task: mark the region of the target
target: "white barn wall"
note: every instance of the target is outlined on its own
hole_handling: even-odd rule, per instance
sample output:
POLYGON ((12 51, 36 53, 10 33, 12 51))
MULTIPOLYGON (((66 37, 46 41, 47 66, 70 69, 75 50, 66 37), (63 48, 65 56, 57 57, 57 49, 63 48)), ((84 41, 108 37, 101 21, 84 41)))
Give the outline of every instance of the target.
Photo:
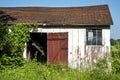
POLYGON ((103 37, 104 41, 103 39, 104 43, 104 49, 106 50, 102 51, 105 53, 103 57, 107 58, 109 61, 110 55, 110 29, 103 29, 104 35, 103 37))
POLYGON ((90 63, 89 64, 89 66, 93 67, 91 66, 96 63, 99 58, 104 58, 108 60, 109 62, 110 54, 110 29, 102 29, 102 45, 96 46, 98 45, 92 45, 94 46, 89 45, 87 46, 86 44, 86 53, 88 56, 87 57, 89 60, 90 61, 86 60, 87 61, 86 64, 90 63))
MULTIPOLYGON (((104 57, 105 55, 105 51, 107 56, 110 51, 110 30, 108 29, 103 29, 102 32, 102 38, 103 36, 102 40, 103 44, 102 46, 87 46, 86 43, 86 28, 38 28, 38 31, 37 32, 53 33, 68 32, 68 66, 72 67, 73 68, 78 68, 82 66, 86 67, 88 66, 92 66, 93 62, 97 62, 96 61, 98 57, 104 57), (108 50, 106 50, 106 47, 108 47, 108 50), (93 50, 94 48, 94 52, 93 50), (93 56, 94 55, 96 56, 93 56)), ((24 51, 24 56, 26 59, 26 54, 24 51)))
POLYGON ((68 52, 69 56, 68 57, 69 65, 69 66, 75 68, 79 67, 81 62, 80 60, 83 56, 84 58, 84 50, 85 52, 84 45, 85 33, 85 29, 73 29, 69 31, 69 43, 68 41, 69 47, 68 45, 69 49, 68 47, 69 52, 68 50, 69 54, 68 52))

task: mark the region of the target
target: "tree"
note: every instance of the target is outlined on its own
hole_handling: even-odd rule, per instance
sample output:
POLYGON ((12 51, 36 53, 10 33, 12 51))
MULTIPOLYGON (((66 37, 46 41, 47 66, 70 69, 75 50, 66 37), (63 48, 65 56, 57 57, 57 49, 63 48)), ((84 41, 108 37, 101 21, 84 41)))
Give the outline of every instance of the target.
POLYGON ((111 45, 114 46, 116 42, 117 41, 111 38, 110 41, 111 45))

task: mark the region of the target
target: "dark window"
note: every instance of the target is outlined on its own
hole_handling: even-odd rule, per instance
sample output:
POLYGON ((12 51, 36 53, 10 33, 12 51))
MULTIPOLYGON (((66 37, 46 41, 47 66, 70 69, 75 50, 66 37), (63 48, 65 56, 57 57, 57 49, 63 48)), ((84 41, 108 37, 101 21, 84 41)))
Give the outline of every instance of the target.
POLYGON ((102 29, 87 29, 86 33, 86 37, 87 45, 102 45, 102 29))

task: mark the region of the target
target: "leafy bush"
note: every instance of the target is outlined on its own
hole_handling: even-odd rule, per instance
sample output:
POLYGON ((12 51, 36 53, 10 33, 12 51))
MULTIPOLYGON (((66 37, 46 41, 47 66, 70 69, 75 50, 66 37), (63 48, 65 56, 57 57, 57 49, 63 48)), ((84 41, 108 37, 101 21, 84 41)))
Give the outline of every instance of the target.
POLYGON ((108 63, 106 59, 99 59, 96 64, 94 68, 93 67, 93 71, 92 69, 90 73, 92 80, 108 80, 109 78, 107 74, 109 74, 108 63))
POLYGON ((2 23, 0 23, 0 56, 2 56, 2 50, 3 50, 6 43, 6 39, 8 32, 8 26, 2 23))
POLYGON ((8 42, 10 41, 7 40, 8 36, 8 25, 4 24, 5 23, 0 23, 0 69, 4 69, 6 67, 2 65, 6 64, 5 63, 9 58, 4 57, 8 54, 10 54, 10 48, 8 42), (4 60, 6 61, 3 61, 4 60))
POLYGON ((111 47, 111 60, 112 68, 112 72, 116 73, 120 73, 120 41, 116 41, 116 44, 115 45, 111 47))
POLYGON ((0 40, 1 44, 0 42, 0 69, 10 68, 14 68, 20 66, 21 66, 25 63, 24 62, 22 55, 23 57, 23 51, 25 46, 25 42, 28 42, 30 38, 29 30, 30 28, 34 28, 38 27, 35 25, 23 24, 19 24, 8 26, 6 24, 2 24, 1 22, 0 27, 0 34, 2 34, 2 36, 0 40), (10 33, 8 30, 9 28, 11 31, 10 33))

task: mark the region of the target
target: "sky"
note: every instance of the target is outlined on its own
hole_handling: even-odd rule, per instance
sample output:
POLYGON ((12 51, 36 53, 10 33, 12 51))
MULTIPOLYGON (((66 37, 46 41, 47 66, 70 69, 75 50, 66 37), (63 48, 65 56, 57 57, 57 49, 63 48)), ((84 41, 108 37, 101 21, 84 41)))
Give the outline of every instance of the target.
POLYGON ((120 0, 0 0, 0 7, 26 7, 30 6, 43 7, 75 7, 86 6, 99 5, 104 4, 108 4, 112 17, 113 21, 114 24, 111 26, 111 38, 118 39, 120 39, 120 12, 119 14, 120 10, 120 0))

